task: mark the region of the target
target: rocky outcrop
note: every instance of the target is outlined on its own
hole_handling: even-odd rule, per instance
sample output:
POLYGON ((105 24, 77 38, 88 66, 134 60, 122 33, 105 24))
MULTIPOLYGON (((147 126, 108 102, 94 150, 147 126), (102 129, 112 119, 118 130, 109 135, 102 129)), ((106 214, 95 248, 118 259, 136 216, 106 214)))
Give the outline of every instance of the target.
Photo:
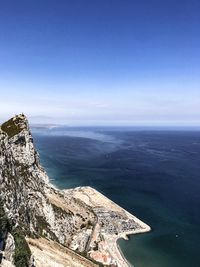
POLYGON ((76 267, 86 266, 99 266, 100 263, 107 265, 118 266, 128 266, 118 254, 117 247, 115 244, 117 238, 136 232, 140 232, 149 231, 149 227, 130 214, 129 214, 99 193, 88 187, 69 190, 59 190, 49 183, 47 174, 40 164, 39 160, 39 156, 34 146, 27 119, 22 113, 1 125, 0 130, 0 246, 0 260, 1 266, 30 267, 64 266, 76 267), (108 244, 108 240, 113 240, 114 244, 108 244), (56 257, 55 250, 58 255, 60 252, 60 257, 56 257), (111 250, 108 249, 109 245, 113 245, 111 250), (97 265, 96 261, 101 262, 97 265), (115 223, 118 218, 118 224, 115 223))
MULTIPOLYGON (((0 134, 0 197, 2 201, 4 211, 9 222, 9 227, 6 228, 2 234, 1 241, 3 253, 3 259, 14 263, 18 260, 15 256, 15 243, 10 240, 19 239, 16 235, 29 236, 36 238, 43 237, 56 241, 65 246, 69 245, 74 235, 82 224, 82 220, 87 223, 87 221, 94 221, 95 216, 91 210, 85 207, 81 220, 77 207, 77 214, 73 206, 78 206, 75 200, 69 203, 69 208, 66 202, 66 208, 62 208, 55 203, 51 203, 47 195, 52 194, 59 195, 62 200, 64 195, 49 184, 47 174, 40 164, 38 154, 34 146, 32 137, 29 129, 28 122, 25 116, 22 114, 11 119, 7 122, 1 125, 0 134)), ((27 266, 23 263, 20 267, 27 266)))

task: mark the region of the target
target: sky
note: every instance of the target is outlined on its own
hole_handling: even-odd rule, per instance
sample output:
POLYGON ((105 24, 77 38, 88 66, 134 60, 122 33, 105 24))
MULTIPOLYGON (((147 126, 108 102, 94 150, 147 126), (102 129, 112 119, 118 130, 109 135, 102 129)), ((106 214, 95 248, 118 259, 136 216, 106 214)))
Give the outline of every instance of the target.
POLYGON ((26 113, 31 123, 47 123, 73 125, 176 125, 200 125, 200 0, 194 0, 66 0, 0 0, 0 122, 20 112, 26 113))

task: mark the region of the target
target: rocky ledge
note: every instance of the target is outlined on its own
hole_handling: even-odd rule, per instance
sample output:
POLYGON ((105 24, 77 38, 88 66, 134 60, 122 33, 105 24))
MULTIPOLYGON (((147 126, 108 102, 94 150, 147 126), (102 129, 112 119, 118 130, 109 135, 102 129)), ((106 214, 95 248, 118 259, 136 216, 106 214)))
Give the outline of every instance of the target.
POLYGON ((0 266, 5 267, 77 267, 112 266, 125 267, 129 265, 118 249, 116 242, 118 238, 126 238, 127 235, 149 231, 150 227, 123 209, 94 189, 90 187, 79 187, 74 189, 60 190, 54 187, 49 181, 47 174, 40 164, 39 160, 39 156, 34 146, 27 119, 22 113, 1 125, 0 130, 0 266))

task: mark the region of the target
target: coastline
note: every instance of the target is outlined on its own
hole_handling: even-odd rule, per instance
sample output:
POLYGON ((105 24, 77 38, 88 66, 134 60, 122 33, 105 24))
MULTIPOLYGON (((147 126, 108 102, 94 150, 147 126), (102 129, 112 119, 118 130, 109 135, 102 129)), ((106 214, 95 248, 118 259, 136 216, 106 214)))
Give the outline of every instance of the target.
MULTIPOLYGON (((74 174, 74 170, 69 172, 69 182, 65 164, 65 154, 68 150, 68 146, 58 153, 55 148, 50 151, 55 153, 54 157, 57 158, 57 155, 62 154, 58 165, 53 165, 47 170, 51 177, 55 177, 55 181, 50 181, 58 188, 73 188, 72 177, 73 175, 77 177, 74 183, 75 187, 80 181, 80 185, 89 184, 112 199, 121 204, 122 206, 152 227, 152 231, 146 235, 129 236, 130 238, 129 242, 123 239, 117 240, 125 257, 135 266, 149 266, 154 267, 154 262, 159 266, 165 267, 169 266, 171 262, 176 266, 176 260, 181 262, 183 266, 186 266, 186 262, 184 262, 181 251, 179 256, 170 258, 159 251, 166 251, 169 255, 172 251, 176 256, 176 247, 183 251, 183 243, 180 241, 183 237, 178 229, 184 229, 184 235, 187 239, 185 243, 189 255, 194 257, 194 265, 198 267, 199 259, 198 246, 192 247, 194 239, 196 244, 199 240, 196 236, 196 224, 199 217, 197 213, 198 209, 194 210, 196 221, 193 220, 190 229, 191 234, 187 232, 186 226, 180 218, 175 218, 169 209, 168 202, 172 210, 177 211, 181 211, 184 203, 186 208, 191 209, 183 198, 181 203, 174 204, 177 198, 175 191, 170 191, 168 185, 168 181, 160 176, 155 179, 156 172, 154 168, 155 161, 158 164, 166 152, 162 145, 166 144, 167 147, 174 148, 174 151, 169 151, 166 156, 172 159, 175 153, 179 151, 185 155, 182 159, 177 159, 177 162, 171 168, 170 174, 174 181, 178 184, 176 167, 179 162, 183 167, 181 172, 184 178, 183 184, 191 185, 191 190, 193 190, 191 182, 187 181, 186 165, 183 165, 186 159, 186 155, 183 151, 188 148, 188 153, 194 151, 198 151, 199 148, 197 142, 199 135, 195 132, 187 133, 182 133, 172 132, 169 139, 166 131, 160 133, 153 139, 154 133, 148 131, 143 134, 132 132, 128 138, 126 132, 122 134, 115 133, 117 137, 127 141, 131 146, 132 138, 138 138, 138 145, 135 149, 140 154, 140 147, 148 136, 151 141, 152 146, 158 151, 163 152, 155 159, 154 155, 145 150, 140 162, 134 162, 135 152, 134 148, 126 149, 121 157, 125 157, 130 152, 130 159, 126 162, 122 162, 122 168, 126 167, 128 161, 132 169, 134 166, 137 170, 141 170, 141 180, 131 180, 130 173, 134 173, 131 168, 130 172, 124 173, 124 179, 114 181, 118 174, 115 165, 111 169, 113 173, 108 181, 110 166, 106 170, 96 169, 92 170, 92 176, 88 180, 90 163, 86 164, 82 160, 79 168, 74 174), (163 204, 155 200, 160 198, 160 187, 166 189, 162 196, 165 201, 163 204), (177 229, 176 234, 172 228, 168 229, 168 223, 173 225, 177 229), (175 243, 172 249, 167 245, 172 239, 175 243), (176 139, 178 134, 180 138, 180 143, 173 144, 176 139), (61 165, 63 177, 61 179, 59 169, 61 165), (149 159, 151 166, 145 167, 149 159), (140 190, 143 183, 146 190, 140 190), (194 142, 193 146, 189 147, 190 141, 194 142), (156 238, 158 233, 161 234, 160 239, 156 238), (100 179, 95 179, 96 175, 100 175, 100 179), (88 167, 86 171, 82 171, 84 167, 88 167), (133 189, 135 189, 134 194, 131 195, 133 189), (168 201, 168 195, 172 198, 168 201), (146 155, 150 155, 147 160, 146 155), (178 238, 174 235, 179 234, 178 238), (146 257, 141 258, 142 254, 146 257), (150 257, 154 254, 154 258, 150 257), (163 219, 165 223, 163 226, 163 219)), ((52 138, 44 145, 43 139, 38 141, 38 147, 45 151, 41 155, 42 161, 45 161, 45 167, 51 164, 52 160, 48 160, 48 147, 53 138, 52 138)), ((199 176, 197 172, 198 166, 194 161, 193 163, 196 168, 190 172, 194 177, 196 184, 199 176)), ((188 192, 190 199, 188 203, 195 205, 193 191, 188 192)), ((168 172, 162 164, 158 166, 159 172, 164 175, 168 172)), ((183 212, 179 213, 185 221, 190 219, 189 215, 183 212)), ((110 163, 115 164, 119 154, 115 153, 110 163)), ((74 147, 73 153, 79 153, 80 148, 74 147)), ((97 164, 96 159, 93 159, 92 164, 97 164)), ((179 194, 183 188, 177 187, 179 194)), ((189 265, 189 258, 187 262, 189 265)))
POLYGON ((123 238, 119 238, 116 240, 116 244, 117 248, 119 251, 122 257, 126 263, 127 263, 128 267, 134 267, 134 265, 132 265, 124 255, 118 242, 120 239, 124 239, 123 238))
MULTIPOLYGON (((132 235, 144 233, 151 231, 151 227, 146 224, 132 214, 125 210, 117 204, 108 198, 97 190, 89 186, 84 186, 72 188, 60 189, 56 184, 52 183, 53 181, 49 179, 48 183, 50 188, 56 191, 62 192, 64 195, 68 196, 68 194, 72 194, 76 198, 82 201, 86 206, 90 206, 94 211, 99 204, 107 210, 107 208, 114 211, 121 212, 126 216, 126 220, 134 220, 137 226, 134 230, 131 230, 123 232, 119 232, 117 236, 115 234, 111 235, 103 233, 104 239, 106 243, 105 247, 103 246, 102 255, 106 255, 110 260, 112 263, 116 261, 118 267, 134 267, 134 265, 130 263, 123 253, 118 242, 121 238, 122 239, 129 241, 129 236, 132 235), (108 256, 104 251, 108 251, 110 256, 108 256)), ((99 256, 91 254, 91 258, 97 261, 99 256)), ((97 234, 104 232, 103 227, 100 227, 97 234)), ((98 218, 99 214, 95 210, 95 212, 98 218)))
POLYGON ((108 198, 104 195, 93 188, 88 186, 85 187, 80 187, 68 190, 64 190, 64 194, 68 195, 69 194, 76 199, 78 199, 93 210, 97 217, 97 221, 95 230, 93 231, 90 243, 88 246, 91 258, 104 264, 111 264, 115 265, 119 267, 134 267, 128 261, 123 254, 117 243, 118 239, 122 239, 128 240, 128 236, 130 235, 148 232, 152 229, 149 226, 127 211, 108 198), (98 251, 93 249, 98 242, 98 251))
POLYGON ((116 238, 116 246, 125 262, 126 262, 127 266, 128 267, 133 267, 135 266, 131 263, 129 261, 125 256, 124 253, 123 253, 119 243, 120 239, 121 240, 129 241, 129 236, 137 234, 142 234, 147 233, 151 231, 151 227, 150 229, 148 228, 142 231, 138 231, 133 233, 126 234, 126 236, 123 236, 116 238))
MULTIPOLYGON (((127 231, 121 232, 119 231, 117 236, 114 234, 110 235, 104 232, 103 226, 97 231, 97 235, 103 233, 104 239, 106 243, 105 248, 103 244, 101 253, 110 259, 112 263, 116 262, 118 267, 134 267, 134 265, 130 263, 123 253, 118 242, 121 238, 128 241, 130 235, 149 232, 152 229, 146 224, 132 214, 127 211, 114 202, 104 195, 97 190, 89 186, 80 186, 80 187, 60 189, 58 185, 54 184, 54 180, 50 179, 48 175, 49 181, 48 179, 49 188, 53 188, 53 191, 57 191, 62 192, 63 195, 68 196, 71 194, 77 199, 81 200, 85 205, 90 207, 95 210, 95 214, 99 217, 99 212, 95 209, 104 208, 107 212, 111 210, 118 213, 119 212, 125 216, 125 221, 129 220, 133 220, 137 225, 133 231, 131 228, 127 231), (106 255, 107 250, 110 256, 106 255)), ((91 254, 91 258, 98 261, 100 255, 91 254)))
POLYGON ((119 252, 121 255, 121 256, 126 264, 127 267, 134 267, 134 265, 130 263, 123 253, 120 246, 118 242, 121 239, 125 239, 123 240, 129 241, 129 236, 132 235, 146 233, 151 231, 151 228, 147 225, 148 226, 144 229, 138 230, 134 232, 127 233, 123 235, 122 235, 119 237, 117 237, 115 242, 116 248, 119 252))

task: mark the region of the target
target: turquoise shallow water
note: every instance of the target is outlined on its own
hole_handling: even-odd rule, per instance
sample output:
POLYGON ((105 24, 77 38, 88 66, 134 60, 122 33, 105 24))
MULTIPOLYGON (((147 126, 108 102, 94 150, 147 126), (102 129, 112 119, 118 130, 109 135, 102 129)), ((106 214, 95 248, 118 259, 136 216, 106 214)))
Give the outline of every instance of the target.
POLYGON ((40 153, 42 164, 46 169, 53 183, 60 188, 69 188, 84 185, 91 185, 151 226, 153 230, 149 233, 131 236, 130 241, 119 240, 120 247, 127 259, 136 267, 189 267, 200 267, 200 212, 199 208, 200 200, 200 131, 137 131, 133 129, 105 129, 84 128, 78 129, 62 128, 52 130, 33 131, 36 145, 40 153))

